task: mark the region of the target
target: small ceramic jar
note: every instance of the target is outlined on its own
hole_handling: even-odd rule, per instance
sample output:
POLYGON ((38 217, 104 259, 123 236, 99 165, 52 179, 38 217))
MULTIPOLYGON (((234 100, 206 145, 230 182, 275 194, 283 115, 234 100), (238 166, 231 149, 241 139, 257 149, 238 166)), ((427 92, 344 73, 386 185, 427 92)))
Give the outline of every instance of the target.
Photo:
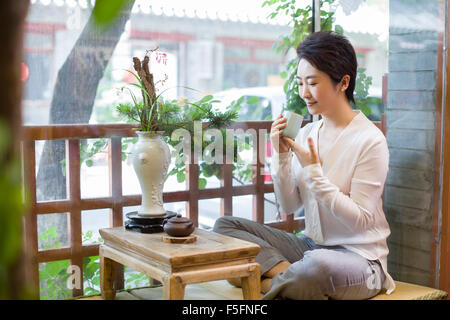
POLYGON ((190 235, 195 229, 195 227, 192 221, 184 217, 183 218, 181 214, 177 214, 177 216, 169 219, 165 219, 163 223, 163 227, 165 232, 170 236, 177 237, 186 237, 190 235))

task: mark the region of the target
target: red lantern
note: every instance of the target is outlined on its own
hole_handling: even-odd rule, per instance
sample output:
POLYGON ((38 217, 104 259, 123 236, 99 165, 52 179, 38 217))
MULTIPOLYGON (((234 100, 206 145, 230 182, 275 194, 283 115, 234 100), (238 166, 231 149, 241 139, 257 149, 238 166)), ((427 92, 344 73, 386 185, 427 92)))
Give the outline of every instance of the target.
POLYGON ((23 62, 21 64, 21 81, 24 82, 28 79, 29 75, 29 69, 27 65, 23 62))

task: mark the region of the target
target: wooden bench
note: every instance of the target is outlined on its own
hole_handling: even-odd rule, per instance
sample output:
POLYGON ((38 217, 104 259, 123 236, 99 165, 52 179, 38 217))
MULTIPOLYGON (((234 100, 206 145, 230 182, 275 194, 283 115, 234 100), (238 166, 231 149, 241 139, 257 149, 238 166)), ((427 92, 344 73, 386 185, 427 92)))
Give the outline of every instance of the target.
MULTIPOLYGON (((243 295, 242 290, 231 285, 224 280, 189 285, 186 287, 185 300, 243 300, 243 295)), ((396 289, 392 294, 388 295, 382 293, 369 300, 439 300, 444 299, 448 296, 446 292, 436 289, 408 283, 396 281, 396 289)), ((146 287, 124 290, 118 290, 116 297, 117 300, 161 300, 163 297, 163 286, 146 287)), ((101 295, 94 295, 92 296, 77 298, 77 300, 101 300, 101 295)))
POLYGON ((444 291, 437 289, 428 287, 399 281, 395 281, 396 285, 394 292, 389 295, 383 292, 372 298, 369 300, 442 300, 448 298, 448 293, 444 291))

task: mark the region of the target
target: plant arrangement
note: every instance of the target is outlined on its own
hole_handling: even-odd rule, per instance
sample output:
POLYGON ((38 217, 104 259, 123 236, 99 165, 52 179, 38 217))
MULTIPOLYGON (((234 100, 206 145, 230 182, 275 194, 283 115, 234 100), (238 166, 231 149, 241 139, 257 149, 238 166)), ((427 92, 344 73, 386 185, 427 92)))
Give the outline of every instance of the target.
MULTIPOLYGON (((134 146, 131 155, 131 160, 142 190, 142 201, 138 211, 140 216, 155 216, 167 214, 163 204, 163 187, 168 175, 168 169, 173 155, 177 156, 177 163, 181 157, 185 166, 187 161, 191 161, 191 157, 184 157, 182 153, 186 153, 185 149, 188 145, 190 150, 196 152, 196 146, 204 141, 205 134, 203 129, 211 129, 222 130, 230 125, 238 116, 237 109, 230 109, 222 112, 214 108, 214 103, 221 102, 210 95, 202 97, 199 101, 193 102, 186 99, 172 100, 164 99, 163 95, 169 88, 158 93, 156 86, 160 82, 162 86, 169 77, 165 74, 163 79, 156 81, 154 76, 150 69, 151 56, 155 54, 156 62, 165 64, 167 60, 166 54, 159 51, 159 46, 147 51, 142 61, 138 57, 133 57, 133 65, 135 72, 127 70, 138 82, 130 84, 138 89, 141 95, 140 99, 128 86, 121 89, 128 90, 133 103, 119 104, 117 111, 128 119, 139 123, 138 140, 134 146), (176 152, 171 154, 168 144, 175 144, 180 145, 179 141, 172 141, 172 134, 176 131, 183 136, 182 148, 176 152), (170 137, 171 139, 162 139, 162 137, 170 137)), ((225 131, 220 131, 222 142, 226 136, 225 131)), ((196 155, 192 159, 196 164, 199 160, 196 155)), ((223 157, 215 152, 221 161, 223 157)), ((199 179, 199 187, 202 187, 201 183, 199 179)))
MULTIPOLYGON (((224 112, 219 112, 214 109, 214 105, 220 102, 211 95, 207 95, 196 101, 192 102, 182 97, 177 100, 165 100, 162 96, 169 88, 161 91, 169 77, 164 74, 161 80, 155 81, 154 75, 150 72, 149 67, 152 55, 155 57, 154 62, 166 64, 168 56, 157 48, 148 50, 142 61, 137 58, 133 58, 134 71, 126 70, 136 81, 120 89, 120 93, 128 93, 131 98, 131 102, 119 104, 116 109, 121 118, 125 118, 128 123, 139 123, 139 131, 159 133, 163 135, 167 143, 175 148, 179 142, 169 138, 175 130, 181 128, 188 131, 193 139, 194 121, 204 122, 203 128, 215 128, 221 130, 224 143, 226 136, 225 128, 238 118, 238 111, 242 108, 242 104, 256 104, 260 101, 254 98, 246 100, 244 96, 231 102, 224 112), (132 90, 138 88, 138 93, 132 90)), ((251 181, 253 175, 251 164, 242 162, 238 154, 238 150, 250 150, 250 143, 235 138, 233 172, 233 179, 242 184, 246 181, 251 181)), ((95 142, 80 143, 80 161, 90 167, 94 164, 93 157, 100 152, 107 152, 108 139, 103 138, 95 140, 95 142)), ((204 189, 207 184, 207 179, 214 176, 220 180, 220 164, 199 161, 199 188, 204 189)), ((166 177, 176 176, 178 182, 182 184, 185 180, 185 163, 177 161, 166 177)), ((137 141, 138 137, 131 137, 122 139, 122 160, 125 161, 130 154, 130 149, 137 141)), ((201 146, 204 151, 209 141, 202 136, 201 146)), ((183 157, 182 149, 179 154, 175 153, 171 155, 183 157)), ((191 144, 191 153, 195 147, 192 139, 191 144)), ((63 174, 65 174, 65 159, 63 162, 63 174)), ((183 87, 197 92, 194 88, 183 87)))
MULTIPOLYGON (((194 123, 198 121, 203 123, 201 146, 203 151, 207 147, 208 141, 204 134, 206 129, 217 129, 221 131, 224 151, 226 148, 226 128, 230 126, 232 122, 238 119, 238 113, 244 101, 244 97, 231 102, 224 112, 218 111, 215 105, 221 102, 211 95, 207 95, 196 101, 190 101, 186 98, 182 98, 170 100, 165 99, 161 96, 169 89, 161 90, 168 78, 166 74, 161 80, 157 81, 149 69, 151 56, 155 55, 156 62, 165 64, 168 57, 157 48, 148 50, 142 62, 138 57, 133 58, 134 71, 126 70, 136 79, 136 83, 129 84, 138 89, 141 94, 140 98, 128 87, 124 87, 120 90, 128 92, 132 99, 132 103, 119 104, 116 109, 120 115, 124 117, 130 122, 138 123, 140 131, 159 133, 165 137, 165 141, 174 148, 179 142, 169 138, 176 129, 183 129, 189 132, 191 139, 190 144, 192 153, 194 149, 194 123)), ((250 148, 249 144, 241 143, 235 136, 234 143, 234 161, 233 166, 236 178, 246 180, 252 175, 251 165, 242 163, 239 158, 237 151, 239 147, 246 149, 250 148)), ((199 189, 204 189, 207 184, 207 178, 215 176, 220 180, 220 164, 199 161, 199 189)), ((176 176, 179 183, 185 182, 185 162, 177 162, 167 175, 166 179, 170 176, 176 176)), ((174 150, 171 156, 184 157, 183 150, 174 150)), ((135 143, 137 138, 132 138, 129 142, 135 143)), ((183 87, 197 92, 194 88, 183 87)), ((123 158, 126 157, 127 152, 123 152, 123 158)), ((213 158, 215 150, 213 150, 213 158)))
MULTIPOLYGON (((155 49, 149 50, 142 61, 134 56, 133 60, 135 73, 129 70, 126 70, 133 75, 137 82, 131 84, 139 89, 142 95, 142 100, 138 99, 131 89, 127 87, 122 88, 122 90, 128 90, 132 99, 132 103, 117 105, 117 111, 130 120, 140 124, 140 131, 154 132, 159 133, 165 136, 169 136, 177 129, 185 129, 193 133, 193 122, 198 121, 207 122, 207 128, 222 128, 227 127, 238 117, 236 108, 221 112, 214 109, 214 104, 221 101, 214 100, 212 95, 208 95, 195 102, 191 102, 184 98, 177 100, 166 100, 162 97, 163 93, 172 88, 161 91, 157 96, 157 90, 156 85, 160 83, 163 85, 168 78, 166 74, 163 80, 155 81, 154 75, 150 71, 149 67, 151 54, 156 55, 156 61, 160 63, 166 63, 166 54, 159 51, 158 45, 155 49)), ((195 89, 187 88, 191 90, 195 89)))

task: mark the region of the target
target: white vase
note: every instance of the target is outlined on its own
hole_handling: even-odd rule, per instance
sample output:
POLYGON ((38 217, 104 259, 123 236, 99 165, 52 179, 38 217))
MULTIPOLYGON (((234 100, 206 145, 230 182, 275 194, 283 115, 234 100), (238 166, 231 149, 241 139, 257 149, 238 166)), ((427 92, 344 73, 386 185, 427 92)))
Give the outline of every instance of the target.
POLYGON ((166 214, 163 204, 163 187, 170 162, 170 151, 168 146, 163 140, 161 135, 153 132, 137 131, 138 141, 134 146, 131 154, 133 166, 138 178, 141 187, 142 195, 142 200, 141 205, 138 211, 138 215, 145 216, 160 216, 166 214))

